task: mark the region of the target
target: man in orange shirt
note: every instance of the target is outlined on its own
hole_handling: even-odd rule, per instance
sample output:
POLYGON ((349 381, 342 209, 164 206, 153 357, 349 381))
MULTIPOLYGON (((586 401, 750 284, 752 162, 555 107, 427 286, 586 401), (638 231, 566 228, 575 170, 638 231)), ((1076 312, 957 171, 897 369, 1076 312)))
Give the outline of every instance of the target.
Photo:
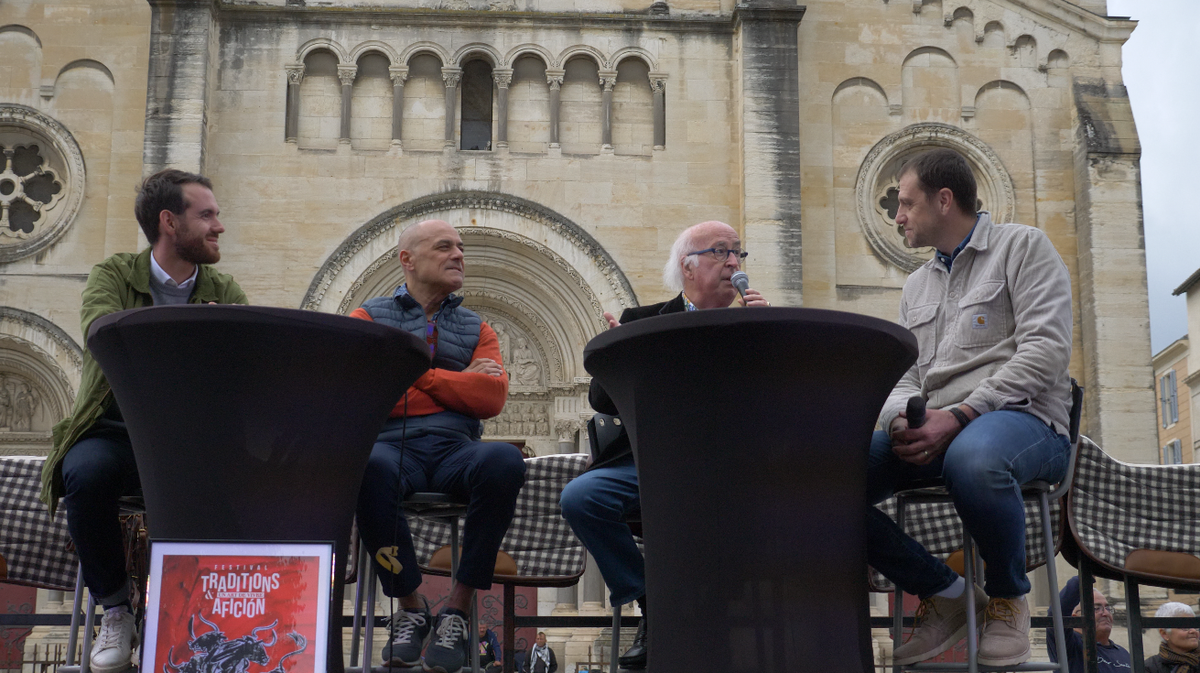
POLYGON ((467 661, 470 634, 467 619, 476 589, 490 589, 497 550, 512 518, 525 467, 520 451, 509 443, 481 442, 481 420, 500 414, 506 400, 508 381, 495 332, 475 313, 461 306, 462 297, 452 294, 462 287, 464 274, 463 242, 455 229, 443 220, 426 220, 402 232, 397 252, 407 280, 391 296, 370 299, 350 315, 409 331, 427 340, 434 364, 400 399, 373 447, 359 497, 357 518, 360 534, 374 557, 386 595, 397 599, 401 609, 392 615, 389 640, 381 652, 384 665, 411 667, 423 662, 426 671, 458 673, 467 661), (416 592, 422 582, 409 531, 398 503, 416 491, 436 491, 468 499, 461 558, 452 595, 434 621, 426 600, 416 592))

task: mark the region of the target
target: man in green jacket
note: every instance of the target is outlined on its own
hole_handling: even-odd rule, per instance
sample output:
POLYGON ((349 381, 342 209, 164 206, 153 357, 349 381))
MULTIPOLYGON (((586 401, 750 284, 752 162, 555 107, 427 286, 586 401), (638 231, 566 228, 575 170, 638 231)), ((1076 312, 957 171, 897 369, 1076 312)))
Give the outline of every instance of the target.
MULTIPOLYGON (((53 449, 42 470, 42 498, 53 516, 60 496, 66 506, 68 528, 80 558, 84 581, 93 597, 105 608, 100 631, 89 658, 94 673, 114 673, 129 668, 134 626, 118 510, 118 498, 141 491, 130 438, 110 387, 98 364, 85 349, 82 380, 71 415, 53 427, 53 449)), ((209 267, 220 259, 218 237, 224 230, 210 180, 198 175, 168 168, 144 180, 135 203, 135 215, 151 247, 139 253, 116 253, 93 268, 82 295, 82 332, 86 336, 93 321, 106 314, 144 306, 194 303, 247 304, 247 297, 232 277, 209 267)))

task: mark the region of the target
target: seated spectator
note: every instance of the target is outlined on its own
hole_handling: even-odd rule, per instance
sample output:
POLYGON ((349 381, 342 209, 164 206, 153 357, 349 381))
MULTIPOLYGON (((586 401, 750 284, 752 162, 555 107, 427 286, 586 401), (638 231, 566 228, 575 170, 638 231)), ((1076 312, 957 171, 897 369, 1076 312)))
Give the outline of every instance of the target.
POLYGON ((496 635, 482 620, 479 624, 479 663, 486 673, 495 673, 502 670, 502 649, 496 635))
MULTIPOLYGON (((1097 649, 1098 673, 1114 673, 1131 670, 1131 656, 1129 652, 1110 639, 1113 622, 1112 610, 1101 592, 1094 590, 1094 608, 1097 649)), ((1084 673, 1085 667, 1082 629, 1075 629, 1065 634, 1069 673, 1084 673)), ((1071 577, 1059 594, 1062 613, 1080 616, 1082 608, 1080 601, 1080 583, 1078 577, 1071 577)), ((1052 662, 1058 662, 1058 652, 1053 628, 1046 628, 1047 649, 1052 662)))
MULTIPOLYGON (((1145 673, 1200 673, 1200 631, 1195 627, 1184 628, 1158 629, 1163 641, 1160 646, 1159 654, 1152 656, 1145 661, 1145 673)), ((1190 606, 1179 602, 1168 602, 1159 607, 1155 614, 1156 617, 1194 617, 1195 613, 1190 606)))
POLYGON ((554 652, 548 647, 545 632, 539 632, 536 637, 535 644, 528 652, 522 669, 522 673, 556 673, 558 667, 554 652))

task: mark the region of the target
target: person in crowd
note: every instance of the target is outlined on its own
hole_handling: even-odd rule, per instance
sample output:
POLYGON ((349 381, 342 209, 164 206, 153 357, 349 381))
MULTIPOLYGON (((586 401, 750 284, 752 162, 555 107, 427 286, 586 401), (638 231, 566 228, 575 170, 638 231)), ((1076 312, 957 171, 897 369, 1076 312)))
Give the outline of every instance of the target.
POLYGON ((480 621, 478 625, 479 629, 478 639, 480 656, 478 661, 486 673, 498 673, 502 668, 502 650, 498 638, 485 622, 480 621))
MULTIPOLYGON (((628 437, 623 426, 615 438, 603 448, 588 470, 565 486, 560 502, 563 515, 594 558, 610 590, 612 604, 617 605, 638 601, 642 615, 633 645, 619 658, 620 667, 630 669, 646 668, 648 616, 645 592, 644 561, 626 519, 640 510, 637 474, 628 437)), ((769 306, 759 291, 748 289, 743 300, 730 280, 747 254, 742 250, 739 236, 733 228, 723 222, 707 221, 686 229, 675 240, 664 268, 664 285, 677 296, 665 302, 624 310, 619 321, 608 313, 603 314, 611 327, 647 317, 694 310, 729 307, 736 299, 744 306, 769 306)), ((598 413, 615 415, 618 411, 607 393, 593 378, 589 392, 589 403, 598 413)))
MULTIPOLYGON (((104 610, 101 627, 90 654, 90 667, 96 673, 115 673, 130 667, 135 627, 119 517, 119 497, 140 494, 140 482, 129 435, 123 417, 100 366, 85 349, 81 384, 71 413, 53 428, 53 448, 43 467, 41 497, 54 516, 60 497, 66 509, 67 525, 79 557, 84 581, 91 595, 104 610)), ((220 211, 209 180, 203 176, 169 168, 148 177, 141 184, 135 203, 135 216, 150 246, 139 253, 117 252, 92 268, 82 294, 81 327, 85 336, 96 319, 108 314, 138 307, 192 303, 247 304, 247 297, 231 276, 218 272, 212 265, 221 260, 219 237, 225 230, 219 219, 220 211)))
MULTIPOLYGON (((982 625, 977 663, 1001 667, 1026 661, 1030 655, 1025 548, 1025 517, 1020 485, 1039 479, 1057 483, 1065 474, 1069 452, 1068 428, 1071 399, 1068 369, 1072 342, 1071 290, 1068 269, 1045 234, 1033 226, 994 223, 986 211, 976 212, 976 182, 966 159, 951 149, 934 149, 911 158, 900 170, 897 221, 910 248, 934 248, 935 256, 909 276, 902 293, 898 323, 914 332, 920 350, 917 361, 896 385, 885 404, 870 447, 867 480, 868 502, 877 503, 915 483, 943 478, 966 529, 976 541, 986 566, 984 591, 974 589, 982 625), (919 395, 929 407, 923 426, 910 428, 904 411, 908 400, 919 395)), ((905 665, 928 659, 951 647, 966 634, 968 589, 962 577, 933 556, 882 512, 870 506, 867 525, 868 562, 906 592, 921 598, 912 636, 893 650, 896 664, 905 665)))
POLYGON ((553 650, 548 647, 545 632, 540 632, 536 635, 535 644, 529 651, 525 659, 524 666, 521 670, 525 673, 556 673, 558 666, 553 650))
POLYGON ((441 220, 425 220, 402 231, 397 254, 407 280, 390 296, 370 299, 350 315, 408 331, 424 339, 430 349, 433 367, 420 377, 395 405, 370 454, 358 501, 357 514, 358 529, 377 566, 385 595, 399 601, 400 609, 392 614, 389 639, 381 651, 384 665, 411 667, 423 663, 424 669, 441 673, 458 673, 470 655, 467 617, 476 590, 490 589, 498 547, 513 517, 517 495, 523 484, 525 465, 520 451, 510 443, 481 442, 481 420, 501 414, 509 384, 495 332, 479 315, 461 306, 463 297, 453 294, 462 287, 465 271, 463 242, 454 227, 441 220), (409 531, 399 504, 417 490, 446 493, 469 500, 456 585, 435 621, 418 589, 422 580, 409 531))
MULTIPOLYGON (((1110 639, 1113 625, 1113 614, 1105 596, 1099 590, 1093 590, 1098 673, 1119 673, 1132 670, 1130 652, 1110 639)), ((1086 671, 1085 665, 1082 629, 1077 628, 1066 633, 1066 643, 1069 673, 1082 673, 1086 671)), ((1060 592, 1060 602, 1062 614, 1081 615, 1080 588, 1079 578, 1075 576, 1070 578, 1060 592)), ((1046 628, 1046 646, 1052 662, 1058 662, 1058 652, 1053 628, 1046 628)))
MULTIPOLYGON (((1158 629, 1162 640, 1158 654, 1150 657, 1145 662, 1145 673, 1200 673, 1200 631, 1195 627, 1184 628, 1158 629)), ((1189 605, 1178 602, 1168 602, 1160 606, 1155 615, 1157 617, 1195 617, 1195 613, 1189 605)))

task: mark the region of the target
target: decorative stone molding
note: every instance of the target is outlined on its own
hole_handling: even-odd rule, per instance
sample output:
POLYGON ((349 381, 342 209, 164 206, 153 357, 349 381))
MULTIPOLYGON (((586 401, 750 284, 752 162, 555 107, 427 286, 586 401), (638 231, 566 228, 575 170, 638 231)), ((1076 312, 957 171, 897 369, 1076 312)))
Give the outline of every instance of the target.
POLYGON ((565 70, 553 69, 547 69, 546 71, 547 82, 551 90, 559 90, 563 84, 565 75, 565 70))
POLYGON ((285 67, 286 72, 289 84, 298 85, 302 83, 305 72, 305 67, 303 63, 291 64, 285 67))
POLYGON ((554 431, 559 442, 569 442, 573 441, 575 433, 582 430, 582 425, 579 420, 561 419, 556 419, 554 423, 554 431))
MULTIPOLYGON (((607 281, 612 299, 622 307, 637 306, 637 300, 630 283, 611 256, 592 236, 572 221, 536 203, 517 197, 493 192, 459 191, 427 196, 414 200, 390 210, 359 228, 331 254, 314 278, 300 305, 301 309, 318 310, 324 304, 328 290, 335 282, 346 287, 336 300, 339 304, 354 291, 350 286, 354 281, 338 278, 344 268, 365 249, 381 237, 385 236, 390 250, 398 238, 397 223, 418 219, 427 214, 456 209, 480 209, 510 213, 534 222, 566 240, 568 244, 592 264, 607 281)), ((561 269, 574 268, 560 256, 561 262, 554 261, 561 269)), ((380 263, 380 255, 372 255, 371 266, 380 263)), ((365 271, 355 273, 355 279, 369 275, 365 271)))
POLYGON ((6 263, 32 255, 57 241, 72 224, 81 205, 85 189, 85 165, 81 150, 70 132, 56 120, 38 111, 23 105, 0 103, 0 145, 5 151, 0 157, 0 251, 0 263, 6 263))
POLYGON ((337 67, 338 79, 343 86, 352 86, 357 75, 357 65, 338 65, 337 67))
POLYGON ((443 67, 441 71, 444 84, 446 88, 452 88, 457 87, 461 79, 462 73, 461 68, 453 67, 443 67))
POLYGON ((394 85, 403 85, 406 81, 409 74, 409 68, 406 66, 389 66, 389 76, 394 85))
POLYGON ((930 249, 918 250, 908 248, 894 221, 894 193, 898 184, 898 172, 904 161, 922 151, 939 147, 954 149, 965 157, 975 174, 981 209, 991 211, 995 222, 1010 222, 1015 213, 1015 195, 1012 180, 996 153, 984 142, 960 128, 940 123, 918 123, 885 137, 872 148, 860 167, 855 188, 858 219, 863 232, 875 253, 883 260, 908 272, 912 272, 932 256, 930 249))
POLYGON ((509 88, 511 84, 513 75, 513 70, 510 68, 497 68, 493 70, 493 78, 498 88, 509 88))
POLYGON ((9 307, 0 307, 0 442, 42 450, 48 448, 48 438, 51 426, 70 412, 80 381, 82 366, 82 351, 72 338, 52 323, 32 313, 9 307))
POLYGON ((607 92, 611 92, 615 86, 618 73, 615 71, 601 71, 599 74, 599 83, 603 90, 607 92))

